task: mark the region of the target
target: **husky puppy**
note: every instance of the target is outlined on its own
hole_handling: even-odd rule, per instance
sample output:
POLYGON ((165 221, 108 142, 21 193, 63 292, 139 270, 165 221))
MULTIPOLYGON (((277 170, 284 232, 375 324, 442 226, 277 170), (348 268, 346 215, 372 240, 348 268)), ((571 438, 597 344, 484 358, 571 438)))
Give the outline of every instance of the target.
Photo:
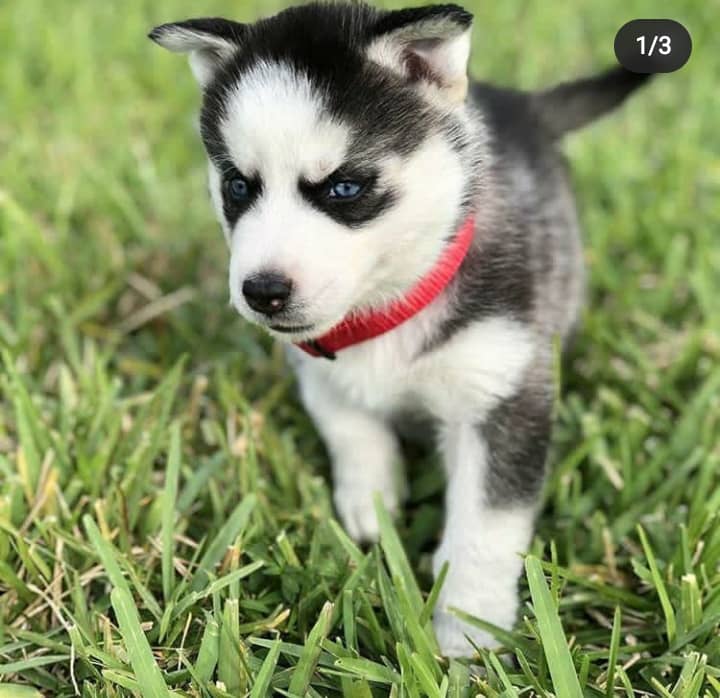
POLYGON ((433 622, 441 650, 448 656, 471 655, 472 645, 493 646, 493 637, 461 621, 447 609, 454 607, 506 629, 516 622, 521 555, 530 543, 551 431, 553 399, 553 345, 571 337, 583 302, 583 265, 578 221, 567 171, 557 145, 561 137, 617 106, 646 78, 620 69, 537 92, 523 92, 468 81, 472 14, 451 4, 384 12, 358 2, 315 2, 248 25, 214 17, 159 25, 149 36, 168 50, 189 54, 191 69, 202 89, 201 134, 208 155, 210 195, 230 249, 229 283, 231 300, 240 314, 286 344, 299 380, 302 398, 331 454, 336 508, 349 533, 357 540, 374 540, 379 533, 373 502, 377 492, 392 513, 400 506, 404 491, 395 421, 405 414, 431 418, 447 477, 445 526, 434 559, 435 572, 450 563, 433 622))

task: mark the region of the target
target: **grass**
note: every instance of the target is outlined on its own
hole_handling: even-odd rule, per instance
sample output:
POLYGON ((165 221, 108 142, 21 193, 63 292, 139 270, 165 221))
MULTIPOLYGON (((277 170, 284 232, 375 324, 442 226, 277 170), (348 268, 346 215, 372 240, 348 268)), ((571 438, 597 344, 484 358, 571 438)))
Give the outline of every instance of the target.
MULTIPOLYGON (((441 477, 430 458, 414 462, 411 503, 396 530, 384 515, 382 544, 362 552, 333 520, 326 457, 277 350, 227 308, 225 249, 205 197, 203 157, 191 122, 198 95, 183 61, 159 50, 143 38, 149 26, 200 12, 248 17, 278 9, 278 3, 166 0, 102 3, 87 0, 27 1, 0 5, 0 463, 0 694, 1 698, 160 696, 424 696, 609 695, 711 696, 720 693, 720 311, 720 139, 715 122, 720 108, 714 3, 677 0, 671 12, 693 35, 694 53, 685 69, 659 79, 620 113, 567 142, 585 227, 590 279, 589 310, 574 355, 565 363, 551 468, 542 513, 521 589, 524 607, 515 632, 497 634, 509 647, 499 656, 482 652, 483 675, 472 680, 466 663, 440 660, 428 621, 435 595, 428 562, 441 517, 441 477)), ((474 73, 532 87, 610 64, 614 34, 628 19, 658 14, 650 0, 466 3, 477 12, 474 73)))

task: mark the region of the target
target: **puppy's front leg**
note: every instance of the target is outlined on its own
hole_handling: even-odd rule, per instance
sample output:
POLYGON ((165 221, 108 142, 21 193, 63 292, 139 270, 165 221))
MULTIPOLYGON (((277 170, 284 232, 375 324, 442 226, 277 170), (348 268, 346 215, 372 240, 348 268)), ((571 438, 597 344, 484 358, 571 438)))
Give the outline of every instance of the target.
POLYGON ((448 426, 445 431, 443 447, 448 480, 446 496, 446 522, 443 536, 434 558, 434 569, 436 577, 445 561, 450 565, 435 613, 434 625, 441 649, 446 656, 470 656, 473 649, 466 636, 480 647, 492 647, 498 645, 492 636, 462 621, 448 611, 448 607, 453 607, 506 629, 511 629, 516 620, 518 605, 518 580, 522 570, 522 553, 526 552, 532 536, 535 509, 534 500, 541 484, 548 439, 550 413, 547 405, 536 402, 532 411, 520 400, 506 402, 491 414, 484 426, 470 423, 448 426), (513 417, 513 406, 521 405, 525 412, 519 417, 513 417))
POLYGON ((387 510, 394 514, 398 509, 406 487, 401 469, 399 444, 391 427, 375 414, 352 405, 342 396, 311 372, 300 372, 301 397, 322 436, 331 457, 335 505, 340 518, 351 537, 357 541, 376 541, 380 535, 374 505, 374 494, 379 493, 387 510))

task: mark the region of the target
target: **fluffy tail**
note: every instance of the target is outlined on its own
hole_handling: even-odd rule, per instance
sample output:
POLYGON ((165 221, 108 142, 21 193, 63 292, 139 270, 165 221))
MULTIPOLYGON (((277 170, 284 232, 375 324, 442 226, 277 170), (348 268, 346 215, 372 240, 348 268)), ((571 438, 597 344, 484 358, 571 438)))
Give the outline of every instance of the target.
POLYGON ((582 127, 618 106, 634 91, 647 82, 652 75, 633 73, 621 67, 617 67, 595 76, 560 84, 554 87, 533 94, 533 99, 542 120, 555 136, 559 137, 568 132, 582 127))

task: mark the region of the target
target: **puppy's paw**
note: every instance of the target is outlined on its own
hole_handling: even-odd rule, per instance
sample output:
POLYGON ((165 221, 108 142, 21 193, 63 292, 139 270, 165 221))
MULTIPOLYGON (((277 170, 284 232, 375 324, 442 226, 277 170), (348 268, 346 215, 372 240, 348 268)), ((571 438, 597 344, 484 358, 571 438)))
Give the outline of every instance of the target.
POLYGON ((493 636, 467 623, 447 612, 436 612, 433 622, 435 632, 441 652, 447 658, 469 658, 476 654, 475 646, 487 649, 495 649, 500 646, 493 636))
POLYGON ((501 645, 491 634, 459 618, 449 611, 451 607, 509 631, 513 627, 517 614, 518 601, 517 580, 514 568, 511 574, 502 574, 495 564, 495 573, 486 573, 485 569, 493 569, 469 549, 465 549, 464 556, 450 555, 451 550, 448 545, 440 545, 432 561, 436 580, 445 561, 455 559, 455 565, 451 561, 449 570, 438 600, 433 621, 436 634, 441 651, 447 657, 472 657, 475 653, 474 646, 486 649, 496 649, 501 645))
POLYGON ((340 518, 348 534, 357 542, 376 542, 379 538, 379 527, 374 504, 374 494, 378 492, 387 511, 393 516, 397 514, 399 507, 399 498, 392 488, 377 489, 366 483, 356 483, 344 484, 337 486, 334 493, 334 502, 340 518))

